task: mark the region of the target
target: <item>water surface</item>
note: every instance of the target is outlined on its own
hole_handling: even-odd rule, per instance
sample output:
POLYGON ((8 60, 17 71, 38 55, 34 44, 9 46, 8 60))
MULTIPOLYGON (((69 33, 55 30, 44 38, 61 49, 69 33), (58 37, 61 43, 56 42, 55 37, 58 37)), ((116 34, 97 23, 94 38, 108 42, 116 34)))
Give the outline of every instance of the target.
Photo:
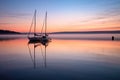
POLYGON ((1 80, 50 80, 120 80, 120 75, 119 77, 120 71, 120 41, 118 40, 113 41, 109 40, 84 40, 72 38, 70 39, 65 37, 61 39, 62 38, 53 38, 51 42, 49 42, 46 46, 40 43, 30 44, 28 43, 28 39, 24 37, 18 37, 20 38, 12 39, 6 39, 0 40, 0 76, 1 80))

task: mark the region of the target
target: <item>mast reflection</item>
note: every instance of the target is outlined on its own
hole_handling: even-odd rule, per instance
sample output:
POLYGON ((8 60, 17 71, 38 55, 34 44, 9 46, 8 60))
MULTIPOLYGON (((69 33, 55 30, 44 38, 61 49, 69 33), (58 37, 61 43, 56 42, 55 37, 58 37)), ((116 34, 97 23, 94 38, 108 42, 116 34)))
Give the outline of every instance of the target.
POLYGON ((44 66, 46 69, 47 65, 46 60, 47 62, 46 57, 46 48, 48 45, 50 41, 45 42, 45 41, 42 42, 28 42, 28 46, 29 52, 30 57, 34 66, 34 70, 36 67, 36 48, 39 47, 40 47, 42 56, 43 58, 44 66), (30 46, 30 45, 34 47, 32 49, 30 46), (42 47, 42 45, 44 47, 44 51, 42 47), (33 53, 32 51, 33 49, 33 53), (33 55, 32 56, 32 54, 33 54, 33 55))

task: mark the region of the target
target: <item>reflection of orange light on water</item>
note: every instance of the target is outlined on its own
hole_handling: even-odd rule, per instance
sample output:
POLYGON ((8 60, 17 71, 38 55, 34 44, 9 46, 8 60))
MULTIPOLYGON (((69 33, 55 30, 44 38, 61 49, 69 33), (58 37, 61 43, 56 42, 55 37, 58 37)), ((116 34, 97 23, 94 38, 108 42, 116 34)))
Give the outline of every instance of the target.
MULTIPOLYGON (((101 41, 89 40, 91 41, 87 40, 53 40, 50 46, 52 48, 56 48, 54 49, 57 53, 57 51, 60 52, 64 52, 65 51, 69 54, 71 54, 71 52, 78 52, 80 54, 79 52, 83 51, 84 52, 88 51, 95 52, 102 52, 104 48, 105 49, 107 49, 105 51, 113 52, 117 52, 114 50, 116 50, 120 47, 118 47, 120 44, 118 44, 117 40, 116 42, 108 41, 101 41)), ((102 53, 103 54, 107 54, 107 53, 102 53)), ((112 53, 108 53, 109 56, 109 54, 110 54, 112 53)))
MULTIPOLYGON (((119 45, 120 45, 119 41, 110 41, 106 40, 108 41, 90 40, 62 40, 52 39, 52 43, 51 41, 46 48, 46 53, 48 60, 52 59, 52 60, 56 59, 54 60, 64 59, 62 60, 67 59, 73 59, 77 60, 81 59, 91 61, 89 60, 94 60, 99 59, 97 60, 101 61, 116 62, 119 58, 119 54, 117 53, 120 53, 120 49, 119 45), (112 61, 113 60, 115 61, 112 61)), ((15 39, 17 40, 12 40, 0 41, 0 49, 1 55, 5 55, 7 56, 3 56, 6 58, 12 55, 12 57, 14 57, 27 58, 25 59, 29 58, 28 39, 15 39)), ((39 57, 41 60, 41 48, 40 46, 36 48, 35 47, 36 52, 35 50, 37 58, 39 57)), ((34 46, 32 43, 30 46, 32 53, 32 55, 34 55, 34 46)), ((45 48, 46 47, 42 46, 43 52, 45 52, 45 48)))
MULTIPOLYGON (((50 52, 54 52, 52 53, 58 55, 62 54, 66 54, 70 56, 72 56, 74 54, 78 55, 79 54, 83 55, 86 54, 94 53, 98 54, 111 55, 119 55, 115 53, 119 52, 120 47, 119 49, 120 42, 119 44, 118 41, 103 41, 99 40, 101 41, 92 40, 88 41, 90 40, 54 40, 53 38, 52 43, 51 41, 47 47, 47 51, 48 53, 50 52)), ((1 41, 0 44, 1 44, 0 47, 0 51, 3 52, 12 53, 13 51, 13 53, 17 51, 20 51, 21 54, 24 54, 26 50, 27 53, 28 51, 28 46, 27 48, 28 40, 29 39, 15 39, 17 40, 13 40, 1 41)), ((36 48, 39 50, 40 50, 40 48, 36 48)))
POLYGON ((27 41, 24 39, 15 39, 11 40, 5 40, 0 42, 0 44, 3 46, 0 46, 0 49, 4 51, 5 52, 9 52, 7 53, 13 52, 20 51, 21 53, 25 51, 26 49, 27 41))
POLYGON ((119 48, 120 42, 118 45, 118 41, 103 41, 99 40, 101 41, 97 40, 52 40, 52 42, 50 44, 47 48, 48 55, 50 51, 52 54, 48 56, 52 58, 52 59, 55 58, 60 59, 58 58, 67 59, 82 59, 87 60, 91 61, 89 60, 94 60, 98 59, 100 61, 115 62, 110 60, 111 58, 113 58, 111 59, 116 61, 118 59, 119 55, 118 53, 120 52, 120 50, 119 52, 120 46, 119 48))

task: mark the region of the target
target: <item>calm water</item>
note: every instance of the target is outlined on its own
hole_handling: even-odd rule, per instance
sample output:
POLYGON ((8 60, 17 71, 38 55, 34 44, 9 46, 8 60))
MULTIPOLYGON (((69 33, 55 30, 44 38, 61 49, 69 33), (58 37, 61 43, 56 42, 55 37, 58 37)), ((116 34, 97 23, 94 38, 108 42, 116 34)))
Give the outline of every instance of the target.
POLYGON ((10 35, 12 36, 5 35, 1 35, 0 44, 0 80, 120 80, 120 46, 119 35, 115 35, 117 40, 113 41, 109 40, 111 39, 111 35, 104 35, 105 37, 99 36, 97 39, 99 38, 101 40, 96 40, 94 35, 89 35, 79 37, 77 37, 81 35, 68 35, 70 36, 62 35, 57 36, 55 35, 51 35, 52 39, 53 38, 51 42, 49 42, 46 46, 41 44, 42 43, 30 44, 28 43, 28 39, 25 38, 25 35, 10 35), (87 40, 87 38, 92 39, 94 40, 87 40))

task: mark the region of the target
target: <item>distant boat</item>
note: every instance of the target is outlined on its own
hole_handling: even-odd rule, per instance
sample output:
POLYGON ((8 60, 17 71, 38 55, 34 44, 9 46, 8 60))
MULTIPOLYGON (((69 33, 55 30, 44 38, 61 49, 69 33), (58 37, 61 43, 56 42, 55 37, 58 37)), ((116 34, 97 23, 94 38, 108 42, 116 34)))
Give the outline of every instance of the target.
POLYGON ((36 31, 36 10, 35 10, 32 22, 30 28, 28 35, 28 38, 30 42, 47 42, 51 40, 51 38, 49 38, 49 37, 46 31, 47 31, 47 11, 45 15, 45 20, 43 22, 42 31, 41 29, 41 34, 37 34, 36 31), (34 32, 33 35, 35 36, 30 37, 31 31, 33 24, 34 26, 34 32), (45 27, 45 32, 43 32, 43 28, 45 27))

